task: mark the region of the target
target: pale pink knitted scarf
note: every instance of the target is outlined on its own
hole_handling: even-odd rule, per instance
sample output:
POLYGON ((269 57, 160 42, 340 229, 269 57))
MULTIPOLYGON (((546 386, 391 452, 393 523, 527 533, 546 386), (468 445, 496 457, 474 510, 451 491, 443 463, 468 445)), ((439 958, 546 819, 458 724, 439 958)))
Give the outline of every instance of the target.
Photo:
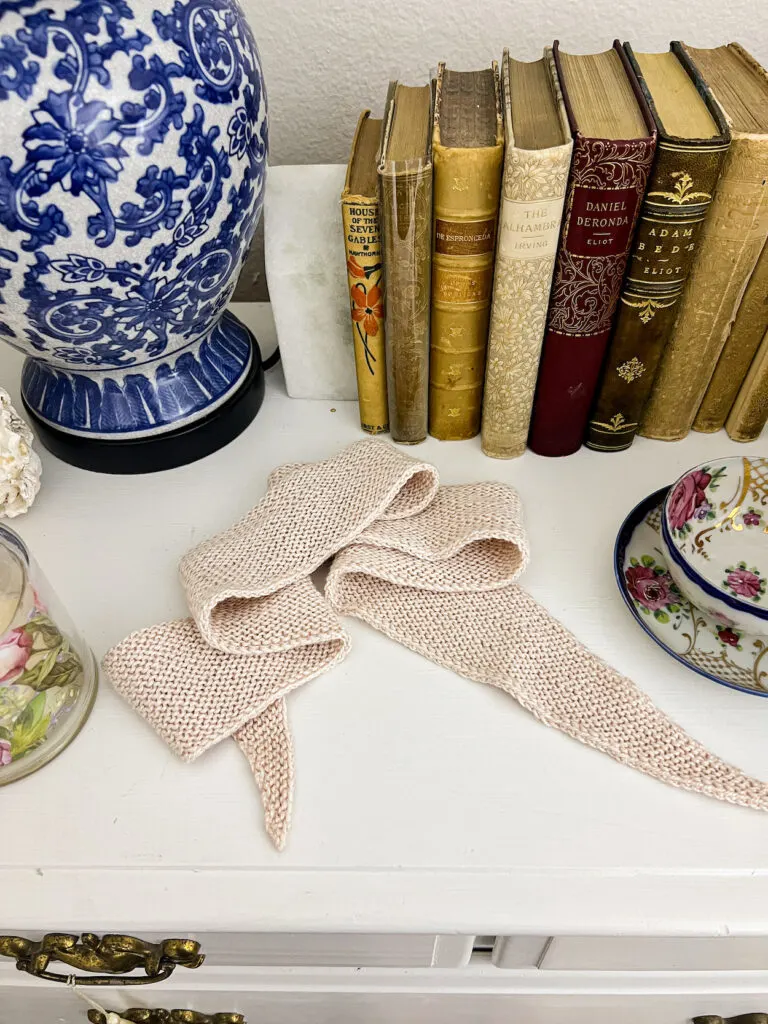
POLYGON ((588 651, 515 582, 527 564, 528 550, 519 499, 512 489, 496 482, 440 487, 436 469, 379 440, 362 440, 323 462, 284 466, 271 473, 265 498, 234 527, 194 548, 181 560, 181 576, 192 618, 155 625, 130 635, 107 654, 103 664, 117 689, 183 760, 192 760, 226 737, 233 736, 250 762, 262 794, 267 830, 278 849, 283 847, 289 829, 293 784, 292 748, 285 697, 293 689, 343 660, 350 645, 339 614, 355 615, 402 644, 461 675, 505 690, 540 720, 626 764, 673 785, 746 806, 768 810, 768 786, 720 760, 664 715, 634 684, 588 651), (323 597, 313 585, 309 574, 333 557, 323 597))

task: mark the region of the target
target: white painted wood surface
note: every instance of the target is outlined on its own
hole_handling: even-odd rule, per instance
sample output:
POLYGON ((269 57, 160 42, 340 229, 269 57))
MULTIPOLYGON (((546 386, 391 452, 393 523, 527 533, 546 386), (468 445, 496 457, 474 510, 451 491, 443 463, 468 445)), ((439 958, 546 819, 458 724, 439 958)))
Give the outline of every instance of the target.
MULTIPOLYGON (((75 743, 49 767, 0 793, 0 930, 195 931, 397 932, 523 935, 768 935, 768 816, 668 788, 536 722, 504 694, 458 678, 350 619, 354 650, 343 666, 292 693, 289 702, 296 749, 297 783, 293 828, 286 852, 275 853, 264 834, 260 802, 242 754, 228 741, 189 766, 178 761, 103 680, 92 719, 75 743)), ((189 547, 230 523, 261 498, 268 470, 281 463, 326 457, 360 436, 356 404, 289 400, 278 369, 269 373, 266 403, 252 426, 225 450, 193 465, 146 477, 108 477, 72 469, 43 452, 43 488, 30 514, 14 522, 98 655, 132 630, 185 612, 175 564, 189 547)), ((498 462, 482 457, 478 440, 449 444, 430 440, 412 452, 436 463, 446 483, 498 478, 518 488, 526 511, 533 555, 523 585, 588 645, 639 683, 667 712, 721 756, 768 779, 768 701, 716 686, 671 661, 635 626, 619 598, 613 577, 612 548, 618 525, 635 502, 706 457, 765 450, 763 442, 738 447, 722 435, 695 435, 675 445, 641 439, 629 452, 608 456, 586 451, 561 461, 528 455, 514 462, 498 462)), ((17 401, 21 357, 0 345, 0 381, 17 401)), ((254 310, 257 334, 269 335, 268 310, 254 310)))
POLYGON ((703 937, 594 936, 556 936, 548 940, 545 951, 536 964, 543 970, 604 971, 748 971, 765 970, 768 965, 768 938, 737 936, 703 937))
MULTIPOLYGON (((478 965, 459 971, 415 969, 406 972, 383 969, 277 969, 203 968, 194 972, 178 972, 163 984, 146 987, 90 990, 105 1008, 119 1011, 132 1007, 192 1008, 204 1013, 241 1012, 250 1024, 362 1024, 565 1024, 690 1024, 690 1017, 700 1014, 732 1015, 764 1011, 768 1001, 768 971, 750 971, 691 973, 681 972, 632 973, 509 971, 478 965)), ((85 1024, 87 1007, 63 986, 27 978, 0 968, 0 1024, 85 1024)))

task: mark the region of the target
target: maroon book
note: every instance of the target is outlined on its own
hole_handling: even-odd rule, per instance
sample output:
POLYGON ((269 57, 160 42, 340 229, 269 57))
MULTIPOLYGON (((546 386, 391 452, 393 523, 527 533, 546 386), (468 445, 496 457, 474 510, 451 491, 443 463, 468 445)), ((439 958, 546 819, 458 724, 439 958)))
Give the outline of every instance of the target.
POLYGON ((571 94, 568 87, 570 64, 585 59, 561 54, 556 41, 553 50, 574 142, 574 149, 560 243, 552 289, 529 438, 529 448, 544 456, 563 456, 577 451, 583 440, 617 306, 628 257, 655 150, 656 134, 653 118, 623 48, 617 40, 612 51, 590 58, 603 60, 609 73, 625 75, 632 90, 615 99, 626 107, 625 123, 636 123, 639 135, 629 139, 600 138, 585 134, 579 124, 587 121, 589 97, 583 84, 571 94))

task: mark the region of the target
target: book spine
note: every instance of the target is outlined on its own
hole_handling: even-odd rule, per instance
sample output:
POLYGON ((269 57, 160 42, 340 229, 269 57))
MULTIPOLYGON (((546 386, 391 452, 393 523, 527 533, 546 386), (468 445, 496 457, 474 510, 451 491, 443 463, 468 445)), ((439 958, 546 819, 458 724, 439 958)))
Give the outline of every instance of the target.
POLYGON ((345 195, 342 201, 342 216, 346 250, 348 279, 361 427, 366 433, 377 434, 388 431, 387 387, 386 382, 383 266, 377 201, 366 197, 345 195))
POLYGON ((390 430, 393 440, 403 443, 418 443, 426 438, 428 421, 428 379, 430 311, 432 177, 431 163, 412 171, 380 172, 380 206, 387 299, 385 309, 386 364, 390 430))
POLYGON ((577 451, 582 442, 619 296, 635 226, 653 158, 656 136, 624 141, 594 139, 576 135, 562 239, 557 260, 529 438, 530 449, 544 456, 563 456, 577 451))
POLYGON ((656 160, 641 214, 633 250, 621 295, 614 330, 586 437, 586 446, 596 450, 616 452, 632 445, 666 343, 674 328, 684 287, 690 272, 701 231, 711 203, 728 143, 686 145, 680 140, 662 139, 658 142, 656 160))
POLYGON ((759 437, 768 418, 768 331, 766 331, 726 421, 726 430, 731 440, 743 442, 755 440, 759 437))
POLYGON ((545 150, 523 150, 508 144, 505 160, 485 386, 482 409, 482 450, 493 458, 514 458, 525 451, 560 230, 572 151, 572 140, 561 146, 545 150))
POLYGON ((722 428, 768 327, 768 244, 766 244, 750 279, 735 320, 693 424, 695 430, 703 432, 714 432, 722 428))
POLYGON ((432 435, 443 440, 458 440, 473 437, 480 432, 483 383, 489 320, 503 148, 501 143, 492 147, 457 149, 434 144, 434 231, 430 357, 429 430, 432 435))
POLYGON ((733 135, 708 217, 704 225, 697 255, 681 301, 680 313, 672 336, 664 351, 650 397, 644 411, 639 432, 644 436, 666 440, 680 440, 688 434, 705 393, 739 305, 768 233, 768 188, 765 183, 768 163, 768 137, 737 135, 733 135))

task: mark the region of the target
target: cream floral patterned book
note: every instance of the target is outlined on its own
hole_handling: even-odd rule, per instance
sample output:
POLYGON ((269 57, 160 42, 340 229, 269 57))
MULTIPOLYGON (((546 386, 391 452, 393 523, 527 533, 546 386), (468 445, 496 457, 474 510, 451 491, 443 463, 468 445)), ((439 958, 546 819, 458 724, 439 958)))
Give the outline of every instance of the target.
POLYGON ((503 56, 502 81, 506 145, 494 288, 483 405, 482 450, 492 457, 509 458, 521 455, 525 450, 556 255, 573 144, 551 49, 546 48, 542 60, 527 64, 511 59, 506 49, 503 56))

